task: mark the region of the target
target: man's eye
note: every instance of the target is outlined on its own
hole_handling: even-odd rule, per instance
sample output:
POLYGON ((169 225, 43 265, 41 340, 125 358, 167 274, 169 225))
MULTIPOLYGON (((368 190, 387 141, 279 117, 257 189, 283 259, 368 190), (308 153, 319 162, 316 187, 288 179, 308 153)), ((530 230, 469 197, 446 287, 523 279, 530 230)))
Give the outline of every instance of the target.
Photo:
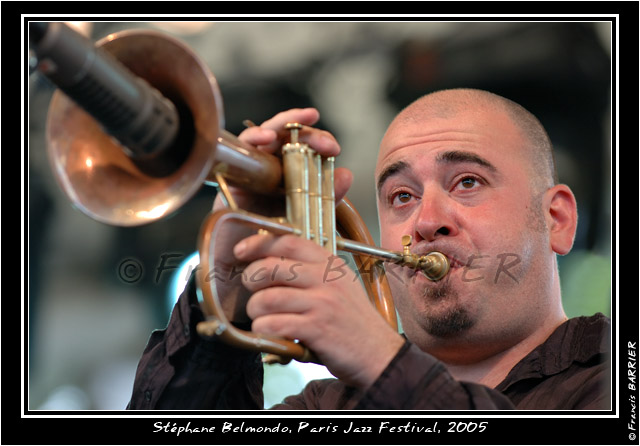
POLYGON ((470 178, 470 177, 462 180, 461 183, 462 187, 467 189, 471 188, 475 185, 477 181, 475 178, 470 178))
POLYGON ((394 194, 391 198, 391 204, 397 206, 405 204, 410 202, 413 197, 409 192, 399 192, 394 194))
POLYGON ((478 178, 470 176, 468 176, 463 178, 458 182, 457 187, 468 190, 472 189, 480 185, 482 183, 481 182, 478 178))

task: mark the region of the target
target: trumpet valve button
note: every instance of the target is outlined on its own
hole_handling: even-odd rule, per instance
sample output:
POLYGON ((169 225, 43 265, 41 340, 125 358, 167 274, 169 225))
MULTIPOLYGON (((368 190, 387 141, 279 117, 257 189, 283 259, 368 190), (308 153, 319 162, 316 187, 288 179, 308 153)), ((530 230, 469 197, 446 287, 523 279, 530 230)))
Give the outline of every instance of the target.
POLYGON ((290 131, 291 133, 291 138, 290 143, 293 144, 297 144, 298 142, 299 131, 303 128, 302 124, 294 122, 293 122, 285 124, 285 129, 290 131))

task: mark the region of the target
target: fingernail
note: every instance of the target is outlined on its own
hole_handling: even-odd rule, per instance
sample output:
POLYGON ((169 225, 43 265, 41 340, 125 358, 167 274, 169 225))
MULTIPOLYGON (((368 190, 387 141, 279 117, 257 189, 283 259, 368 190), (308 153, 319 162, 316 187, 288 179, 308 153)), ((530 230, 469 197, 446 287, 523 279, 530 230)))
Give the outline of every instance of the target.
POLYGON ((244 253, 246 250, 246 242, 242 241, 235 245, 234 249, 234 253, 236 256, 237 257, 241 257, 244 253))

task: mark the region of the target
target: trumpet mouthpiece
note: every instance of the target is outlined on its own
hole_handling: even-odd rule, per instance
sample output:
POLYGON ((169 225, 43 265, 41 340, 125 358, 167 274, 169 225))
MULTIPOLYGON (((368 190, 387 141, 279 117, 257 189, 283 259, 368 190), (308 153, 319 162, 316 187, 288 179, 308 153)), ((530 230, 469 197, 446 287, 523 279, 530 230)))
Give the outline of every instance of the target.
POLYGON ((433 251, 420 258, 418 267, 431 281, 438 281, 445 277, 450 269, 450 263, 447 257, 443 254, 437 251, 433 251))

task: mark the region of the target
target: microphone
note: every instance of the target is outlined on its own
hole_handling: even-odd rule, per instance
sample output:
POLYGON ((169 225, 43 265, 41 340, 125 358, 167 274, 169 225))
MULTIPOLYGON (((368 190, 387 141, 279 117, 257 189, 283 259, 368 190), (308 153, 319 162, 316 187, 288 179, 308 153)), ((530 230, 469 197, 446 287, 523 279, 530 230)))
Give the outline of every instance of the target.
POLYGON ((61 22, 30 22, 29 27, 30 45, 37 59, 37 69, 79 106, 93 117, 103 128, 105 132, 116 139, 130 158, 152 176, 165 176, 178 168, 186 155, 175 146, 181 137, 181 116, 174 104, 143 79, 135 75, 107 52, 95 46, 91 41, 61 22))

